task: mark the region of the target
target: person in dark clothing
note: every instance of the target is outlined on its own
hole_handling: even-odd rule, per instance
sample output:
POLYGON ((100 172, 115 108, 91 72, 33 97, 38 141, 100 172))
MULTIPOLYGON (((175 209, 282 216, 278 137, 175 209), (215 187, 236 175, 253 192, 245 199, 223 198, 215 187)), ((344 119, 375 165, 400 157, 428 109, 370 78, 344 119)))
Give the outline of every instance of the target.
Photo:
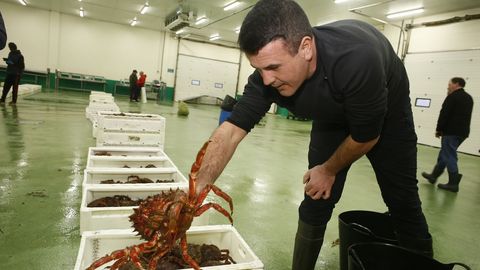
POLYGON ((137 70, 133 70, 129 78, 130 92, 130 101, 138 101, 137 86, 137 82, 138 78, 137 77, 137 70))
POLYGON ((438 184, 439 188, 454 192, 458 192, 459 188, 459 183, 463 175, 459 173, 457 162, 457 150, 464 140, 469 136, 470 130, 471 117, 473 109, 473 99, 464 89, 466 83, 464 79, 459 77, 453 77, 448 84, 448 93, 443 103, 437 123, 436 131, 435 135, 437 138, 441 137, 441 147, 436 163, 431 174, 422 171, 422 176, 428 180, 431 184, 435 184, 438 178, 444 171, 447 168, 449 179, 447 184, 438 184))
POLYGON ((3 17, 0 11, 0 50, 1 50, 6 47, 7 36, 6 29, 4 23, 3 17))
POLYGON ((25 68, 24 58, 20 51, 17 47, 15 43, 10 42, 8 44, 10 51, 8 58, 4 58, 5 62, 7 63, 6 76, 4 84, 3 91, 2 95, 0 99, 0 102, 5 102, 6 97, 11 87, 13 86, 12 95, 12 101, 8 104, 15 105, 17 101, 18 90, 18 86, 22 75, 25 68))
POLYGON ((251 65, 256 69, 249 78, 242 97, 235 106, 230 117, 214 131, 197 175, 197 193, 207 185, 214 182, 225 167, 240 142, 269 109, 272 102, 285 107, 297 116, 313 119, 308 157, 309 162, 308 169, 303 178, 304 188, 304 198, 299 207, 299 219, 294 249, 292 269, 298 270, 314 269, 323 241, 326 226, 331 217, 335 205, 340 199, 350 165, 365 154, 374 169, 384 202, 388 207, 400 245, 433 257, 432 240, 419 198, 416 175, 417 165, 417 137, 415 132, 409 94, 409 82, 405 68, 388 41, 375 27, 361 21, 345 20, 312 28, 305 13, 294 0, 260 0, 248 14, 242 24, 239 36, 240 49, 245 53, 251 65))

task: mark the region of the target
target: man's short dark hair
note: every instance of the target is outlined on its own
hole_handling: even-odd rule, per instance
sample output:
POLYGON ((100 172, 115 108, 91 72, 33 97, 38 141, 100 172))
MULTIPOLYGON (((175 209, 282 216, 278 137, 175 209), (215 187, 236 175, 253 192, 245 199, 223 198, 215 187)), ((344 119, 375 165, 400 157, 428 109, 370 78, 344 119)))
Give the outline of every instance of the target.
POLYGON ((11 42, 9 43, 8 44, 9 49, 13 51, 17 50, 17 45, 15 43, 11 42))
POLYGON ((455 77, 451 79, 451 81, 452 83, 457 84, 463 88, 464 86, 465 88, 466 83, 464 79, 460 77, 455 77))
POLYGON ((289 0, 260 0, 247 15, 243 21, 239 35, 238 42, 241 50, 247 54, 254 55, 262 48, 270 42, 279 39, 283 39, 286 43, 292 55, 297 53, 302 39, 306 36, 313 36, 312 28, 310 24, 307 16, 303 10, 295 1, 289 0))
POLYGON ((133 73, 137 73, 137 69, 136 71, 134 68, 133 73))

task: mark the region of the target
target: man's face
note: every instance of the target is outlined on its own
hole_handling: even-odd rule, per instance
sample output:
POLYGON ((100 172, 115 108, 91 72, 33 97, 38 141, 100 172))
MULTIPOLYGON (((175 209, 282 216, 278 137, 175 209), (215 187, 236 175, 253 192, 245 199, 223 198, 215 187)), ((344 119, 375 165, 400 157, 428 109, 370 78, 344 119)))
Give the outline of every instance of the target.
POLYGON ((287 45, 282 38, 276 40, 272 41, 259 50, 258 54, 254 55, 247 55, 251 65, 259 71, 262 77, 264 85, 268 85, 277 89, 281 95, 287 97, 292 96, 309 76, 309 64, 301 48, 296 55, 291 55, 287 45))
POLYGON ((447 87, 448 93, 449 94, 450 94, 459 88, 460 88, 459 84, 458 83, 454 83, 450 80, 448 84, 448 89, 447 87))

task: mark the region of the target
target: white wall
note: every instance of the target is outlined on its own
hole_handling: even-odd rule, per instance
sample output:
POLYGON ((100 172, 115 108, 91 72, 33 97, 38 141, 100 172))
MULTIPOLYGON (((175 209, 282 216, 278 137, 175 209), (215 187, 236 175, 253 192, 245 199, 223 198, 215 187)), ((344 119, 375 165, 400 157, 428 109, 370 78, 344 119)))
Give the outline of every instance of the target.
POLYGON ((163 51, 162 72, 161 77, 161 81, 166 82, 168 86, 173 87, 174 85, 175 79, 178 50, 178 46, 179 40, 174 38, 167 34, 165 37, 163 51), (168 72, 169 69, 174 71, 172 72, 168 72))
POLYGON ((245 54, 243 52, 241 55, 241 61, 239 77, 237 92, 240 95, 242 95, 244 90, 245 85, 248 83, 248 77, 253 73, 255 69, 251 66, 249 61, 245 54))
POLYGON ((60 17, 58 68, 65 71, 99 75, 112 79, 118 79, 127 78, 133 69, 141 70, 145 71, 149 79, 158 79, 160 76, 159 69, 161 57, 159 48, 163 45, 163 35, 159 32, 115 24, 102 22, 68 15, 61 14, 60 17))
MULTIPOLYGON (((463 22, 450 24, 439 26, 415 28, 412 32, 409 47, 409 53, 416 52, 440 51, 447 50, 480 49, 480 20, 474 20, 463 22)), ((476 14, 480 13, 480 8, 474 9, 456 12, 442 14, 434 16, 424 17, 414 20, 414 24, 425 22, 448 19, 457 16, 462 17, 468 14, 476 14)))
MULTIPOLYGON (((50 12, 36 9, 26 8, 20 5, 14 5, 0 2, 0 8, 5 24, 8 42, 14 42, 17 46, 24 56, 27 69, 38 71, 46 71, 48 59, 49 59, 49 34, 48 34, 50 27, 50 12)), ((8 47, 5 47, 0 53, 2 57, 6 57, 9 51, 8 47)))
POLYGON ((211 59, 224 61, 228 62, 239 63, 239 50, 234 48, 230 48, 207 43, 195 42, 187 40, 181 40, 180 44, 179 53, 182 54, 189 55, 211 59))
MULTIPOLYGON (((390 25, 384 25, 383 31, 381 31, 390 42, 392 46, 395 51, 400 57, 401 53, 401 47, 398 47, 399 42, 399 38, 400 34, 401 33, 400 28, 390 25)), ((402 44, 402 41, 400 41, 400 44, 402 44)))
POLYGON ((186 40, 181 40, 179 44, 176 79, 175 100, 184 100, 205 95, 216 97, 223 99, 227 94, 234 97, 237 84, 239 69, 240 53, 239 49, 186 40), (200 84, 193 84, 193 80, 200 84))
MULTIPOLYGON (((479 155, 480 143, 480 37, 479 33, 480 25, 480 20, 473 21, 463 22, 440 26, 416 28, 412 30, 409 51, 405 59, 405 64, 410 78, 412 103, 419 97, 431 98, 431 108, 425 108, 413 107, 416 128, 420 143, 436 146, 440 146, 440 141, 434 137, 435 128, 441 106, 446 95, 447 82, 453 77, 464 77, 467 83, 465 89, 474 99, 474 108, 473 112, 470 137, 460 146, 459 151, 472 154, 479 155)), ((447 19, 456 16, 479 13, 479 9, 438 15, 431 17, 417 19, 414 23, 447 19)))
MULTIPOLYGON (((63 71, 99 75, 110 79, 117 80, 128 77, 132 69, 144 70, 148 76, 147 80, 159 79, 165 34, 161 32, 94 20, 63 14, 53 11, 48 11, 0 2, 0 6, 7 30, 8 40, 15 42, 24 55, 27 69, 43 71, 49 68, 53 71, 58 68, 63 71)), ((1 53, 4 58, 8 53, 8 49, 4 49, 1 53)))

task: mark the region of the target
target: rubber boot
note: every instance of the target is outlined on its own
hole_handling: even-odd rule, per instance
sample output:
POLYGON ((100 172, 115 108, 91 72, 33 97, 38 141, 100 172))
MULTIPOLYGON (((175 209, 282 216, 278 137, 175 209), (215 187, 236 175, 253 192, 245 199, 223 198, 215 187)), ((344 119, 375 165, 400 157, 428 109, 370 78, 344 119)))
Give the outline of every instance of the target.
POLYGON ((444 169, 439 168, 436 164, 431 174, 425 173, 427 172, 422 172, 422 174, 421 175, 428 180, 431 184, 435 184, 439 176, 443 173, 444 169))
POLYGON ((433 259, 433 250, 432 245, 433 243, 431 235, 429 234, 428 238, 423 239, 413 238, 408 236, 404 236, 398 235, 399 245, 405 248, 412 250, 412 251, 428 257, 433 259))
POLYGON ((314 270, 316 262, 323 243, 323 239, 326 227, 326 225, 320 226, 313 226, 305 223, 299 220, 298 225, 295 241, 292 266, 292 270, 314 270))
POLYGON ((449 173, 449 180, 447 184, 438 184, 438 188, 444 189, 453 192, 458 192, 459 190, 459 183, 463 175, 457 172, 453 173, 449 173))

